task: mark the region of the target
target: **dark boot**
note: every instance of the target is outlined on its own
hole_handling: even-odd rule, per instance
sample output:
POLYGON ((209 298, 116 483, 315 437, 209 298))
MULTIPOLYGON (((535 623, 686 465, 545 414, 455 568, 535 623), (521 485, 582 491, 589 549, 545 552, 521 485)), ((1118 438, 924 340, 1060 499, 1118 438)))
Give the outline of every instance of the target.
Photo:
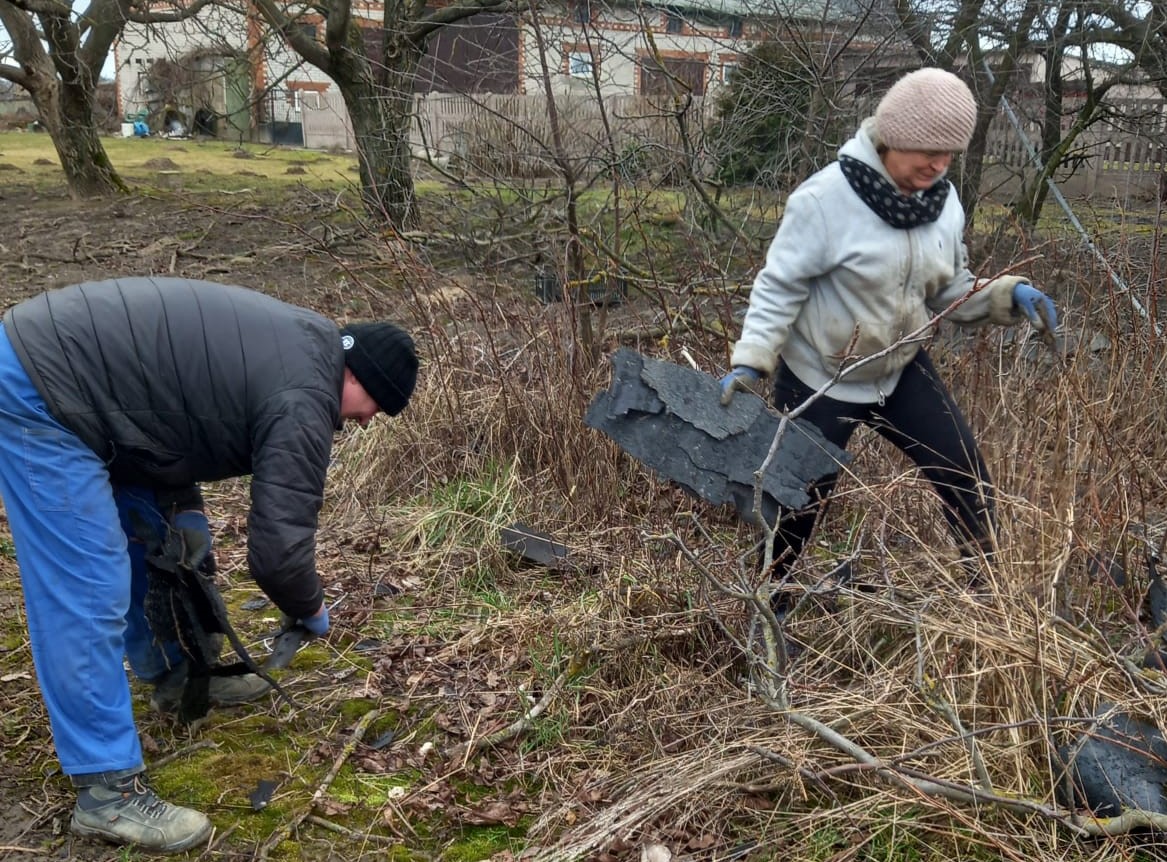
MULTIPOLYGON (((226 707, 237 705, 254 700, 270 690, 272 686, 256 674, 247 673, 233 676, 214 676, 209 679, 209 698, 211 706, 226 707)), ((170 715, 178 713, 187 679, 188 665, 184 662, 174 668, 154 683, 154 690, 150 699, 151 708, 160 713, 170 715)))

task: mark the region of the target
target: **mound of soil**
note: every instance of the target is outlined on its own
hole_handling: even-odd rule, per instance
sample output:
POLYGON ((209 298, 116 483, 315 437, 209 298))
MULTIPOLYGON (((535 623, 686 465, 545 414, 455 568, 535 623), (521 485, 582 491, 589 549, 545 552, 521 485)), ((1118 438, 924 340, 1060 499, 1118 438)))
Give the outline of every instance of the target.
POLYGON ((148 160, 143 164, 144 168, 156 170, 175 170, 179 169, 179 165, 169 158, 161 157, 148 160))

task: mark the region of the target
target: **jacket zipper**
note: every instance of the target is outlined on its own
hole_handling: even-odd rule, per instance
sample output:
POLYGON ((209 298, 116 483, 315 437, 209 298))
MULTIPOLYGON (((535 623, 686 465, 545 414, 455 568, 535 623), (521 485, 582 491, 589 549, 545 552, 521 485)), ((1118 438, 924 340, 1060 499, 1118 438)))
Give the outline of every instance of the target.
MULTIPOLYGON (((903 231, 907 245, 907 260, 908 264, 905 278, 901 288, 901 310, 906 309, 908 305, 908 298, 914 267, 914 243, 910 231, 903 231)), ((881 387, 876 384, 877 403, 880 408, 886 406, 886 396, 881 387)))

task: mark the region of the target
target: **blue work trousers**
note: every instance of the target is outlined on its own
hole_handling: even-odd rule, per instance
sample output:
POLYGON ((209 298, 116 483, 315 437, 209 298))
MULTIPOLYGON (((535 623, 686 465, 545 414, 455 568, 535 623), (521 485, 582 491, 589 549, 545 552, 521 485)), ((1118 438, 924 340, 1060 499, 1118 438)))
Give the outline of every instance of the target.
POLYGON ((153 492, 147 489, 113 486, 107 466, 80 438, 53 418, 16 355, 4 329, 0 325, 0 489, 19 565, 33 658, 61 768, 79 786, 103 783, 140 771, 144 766, 124 661, 144 680, 156 679, 181 658, 176 644, 159 645, 151 635, 143 611, 146 581, 143 544, 130 540, 130 511, 136 511, 157 529, 163 524, 153 492))

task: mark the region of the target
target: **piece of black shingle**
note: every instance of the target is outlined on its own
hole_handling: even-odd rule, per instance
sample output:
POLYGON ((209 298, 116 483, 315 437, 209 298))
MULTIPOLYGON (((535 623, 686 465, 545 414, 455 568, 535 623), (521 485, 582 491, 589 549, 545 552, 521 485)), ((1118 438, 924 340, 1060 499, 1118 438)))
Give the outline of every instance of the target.
POLYGON ((1069 787, 1058 781, 1059 794, 1064 804, 1086 808, 1099 817, 1114 817, 1129 809, 1162 814, 1167 813, 1167 796, 1164 791, 1167 779, 1167 741, 1157 726, 1116 709, 1112 703, 1103 702, 1097 707, 1098 726, 1086 731, 1071 742, 1058 747, 1057 753, 1060 764, 1068 773, 1069 787))
MULTIPOLYGON (((608 435, 630 456, 698 497, 716 505, 731 504, 743 519, 757 524, 754 508, 754 474, 765 460, 782 418, 753 393, 737 393, 729 406, 721 406, 719 381, 704 372, 645 357, 624 347, 611 358, 613 371, 609 389, 596 395, 585 416, 585 424, 608 435)), ((797 509, 809 503, 808 484, 835 471, 851 459, 844 451, 825 440, 814 426, 802 421, 788 422, 780 446, 763 479, 763 516, 772 521, 778 505, 797 509)))

